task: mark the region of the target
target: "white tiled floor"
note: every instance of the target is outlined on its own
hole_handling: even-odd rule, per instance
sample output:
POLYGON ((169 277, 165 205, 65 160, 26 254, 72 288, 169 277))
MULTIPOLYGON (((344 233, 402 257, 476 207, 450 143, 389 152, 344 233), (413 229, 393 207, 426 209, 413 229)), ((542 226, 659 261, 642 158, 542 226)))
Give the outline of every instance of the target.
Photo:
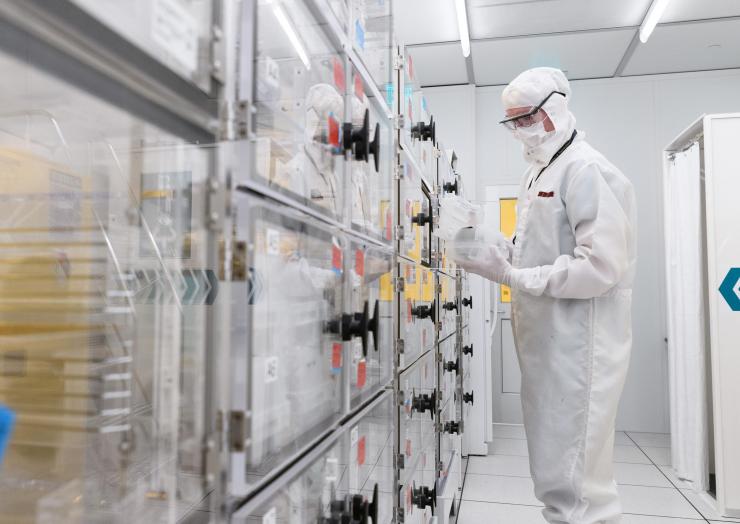
MULTIPOLYGON (((625 513, 621 524, 697 524, 709 522, 731 522, 740 523, 740 519, 722 519, 712 510, 711 506, 673 474, 670 467, 670 435, 650 433, 618 432, 615 437, 615 473, 625 513)), ((494 432, 495 437, 489 448, 489 457, 470 457, 457 524, 544 524, 540 503, 534 496, 530 474, 525 436, 521 426, 497 426, 494 432)))

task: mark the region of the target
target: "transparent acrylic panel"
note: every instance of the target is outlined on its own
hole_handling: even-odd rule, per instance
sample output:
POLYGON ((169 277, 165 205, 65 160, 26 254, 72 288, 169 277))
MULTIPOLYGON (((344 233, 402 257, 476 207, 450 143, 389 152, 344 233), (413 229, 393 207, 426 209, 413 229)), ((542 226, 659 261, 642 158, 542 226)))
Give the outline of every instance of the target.
POLYGON ((402 175, 399 188, 399 214, 398 221, 403 230, 404 234, 399 247, 401 254, 415 261, 429 265, 431 257, 433 219, 429 197, 423 188, 421 176, 414 162, 410 161, 406 152, 401 155, 401 171, 402 175))
MULTIPOLYGON (((440 460, 442 468, 440 472, 440 478, 446 477, 453 472, 448 468, 452 467, 456 469, 461 452, 461 435, 447 431, 440 432, 440 460), (458 457, 457 461, 453 460, 454 454, 458 457)), ((442 424, 458 423, 459 419, 456 410, 456 404, 450 401, 441 412, 440 419, 442 424)))
POLYGON ((361 76, 353 68, 351 101, 353 126, 357 131, 359 140, 356 144, 351 165, 351 187, 350 191, 351 209, 350 216, 353 229, 378 239, 389 242, 392 237, 393 211, 391 204, 393 163, 395 159, 394 134, 390 120, 378 108, 378 102, 366 88, 361 76), (364 127, 366 118, 369 125, 364 127))
POLYGON ((439 382, 440 398, 440 406, 444 407, 453 397, 456 389, 457 381, 457 374, 454 369, 448 371, 447 368, 448 363, 457 364, 456 339, 454 336, 444 340, 439 343, 439 350, 442 360, 439 365, 439 382))
POLYGON ((434 515, 435 511, 432 506, 434 497, 434 490, 436 482, 435 460, 436 452, 436 439, 430 439, 419 453, 418 460, 413 464, 413 468, 404 480, 401 488, 400 497, 401 505, 404 510, 404 523, 429 524, 436 522, 434 515))
POLYGON ((386 92, 391 85, 391 76, 393 71, 392 52, 392 39, 393 29, 391 0, 351 0, 352 8, 351 34, 354 47, 381 92, 386 92))
POLYGON ((256 166, 253 175, 257 180, 337 219, 343 216, 342 188, 344 163, 343 127, 347 78, 345 57, 335 49, 324 32, 326 28, 317 22, 303 0, 259 0, 257 4, 257 26, 255 66, 255 99, 254 129, 256 136, 256 166))
POLYGON ((367 334, 354 337, 350 342, 350 359, 349 366, 352 409, 390 382, 393 362, 393 326, 392 311, 394 294, 391 274, 393 253, 389 250, 354 240, 350 242, 347 257, 349 272, 347 281, 350 288, 350 302, 345 311, 351 314, 367 315, 367 334))
POLYGON ((393 449, 392 442, 394 433, 391 395, 386 395, 370 412, 355 423, 345 427, 342 433, 327 451, 298 474, 291 477, 279 477, 275 482, 279 489, 268 501, 253 509, 247 509, 244 515, 240 512, 234 520, 239 523, 262 524, 266 522, 281 524, 312 522, 322 522, 332 517, 339 519, 343 513, 351 516, 356 504, 358 515, 372 515, 377 507, 377 518, 371 518, 371 522, 385 524, 393 522, 393 501, 394 479, 392 464, 393 449))
POLYGON ((434 276, 431 270, 420 265, 403 260, 400 264, 400 272, 404 280, 404 290, 400 297, 399 312, 400 339, 404 340, 404 352, 400 356, 400 366, 404 367, 413 363, 416 358, 424 351, 431 348, 435 342, 435 321, 436 313, 435 309, 434 276))
POLYGON ((448 275, 441 273, 436 274, 439 286, 439 311, 440 327, 439 338, 441 339, 453 334, 456 328, 456 323, 458 311, 460 307, 457 300, 456 285, 456 279, 448 275))
POLYGON ((234 388, 234 405, 245 405, 246 425, 244 476, 247 490, 306 446, 342 414, 342 342, 339 333, 342 312, 343 252, 345 248, 344 238, 331 228, 293 209, 246 194, 238 194, 236 201, 236 230, 233 244, 236 258, 245 260, 246 282, 232 293, 232 379, 236 385, 246 380, 246 389, 234 388))
POLYGON ((130 0, 123 2, 112 0, 70 0, 108 27, 179 75, 195 84, 206 91, 210 91, 210 56, 213 33, 212 28, 213 4, 212 0, 130 0))
POLYGON ((434 437, 436 410, 435 406, 436 392, 436 377, 435 354, 430 351, 418 360, 411 368, 404 371, 399 375, 399 386, 403 393, 403 404, 399 409, 400 430, 399 435, 400 450, 404 457, 405 471, 408 472, 424 449, 427 441, 434 437))
POLYGON ((219 241, 205 225, 205 186, 215 173, 215 146, 194 146, 15 59, 0 54, 0 67, 9 76, 3 87, 4 108, 0 116, 0 197, 4 210, 0 226, 0 403, 15 412, 16 422, 0 476, 0 522, 175 522, 190 512, 207 494, 202 447, 208 432, 208 407, 205 403, 207 349, 218 349, 208 334, 209 316, 223 310, 218 291, 218 260, 212 256, 219 241))

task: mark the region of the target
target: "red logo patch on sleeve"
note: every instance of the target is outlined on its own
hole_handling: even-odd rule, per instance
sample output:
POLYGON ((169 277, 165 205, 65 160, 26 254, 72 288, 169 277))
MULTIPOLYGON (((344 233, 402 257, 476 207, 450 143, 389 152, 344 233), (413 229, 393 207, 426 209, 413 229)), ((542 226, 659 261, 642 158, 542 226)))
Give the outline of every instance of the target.
POLYGON ((547 192, 543 192, 541 190, 538 194, 538 197, 542 197, 549 198, 554 197, 554 191, 547 192))

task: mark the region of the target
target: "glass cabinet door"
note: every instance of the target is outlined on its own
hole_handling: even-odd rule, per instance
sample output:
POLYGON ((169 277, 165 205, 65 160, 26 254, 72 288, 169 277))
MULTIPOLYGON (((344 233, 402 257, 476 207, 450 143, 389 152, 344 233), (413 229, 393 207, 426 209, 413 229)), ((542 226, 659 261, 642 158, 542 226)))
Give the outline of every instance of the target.
POLYGON ((70 0, 74 3, 137 47, 147 53, 177 74, 199 86, 206 91, 210 91, 211 57, 212 41, 214 37, 213 26, 213 16, 214 6, 212 0, 130 0, 123 2, 112 0, 70 0))
POLYGON ((207 337, 211 315, 224 311, 219 297, 217 236, 207 227, 205 205, 207 181, 217 176, 215 146, 195 146, 53 77, 27 63, 0 53, 0 68, 12 79, 4 84, 4 111, 0 116, 0 198, 5 209, 0 224, 0 402, 15 413, 15 425, 2 466, 0 521, 22 522, 52 520, 70 522, 174 522, 191 512, 212 488, 206 480, 203 447, 212 428, 208 423, 206 347, 217 350, 207 337))
POLYGON ((356 241, 349 242, 348 262, 349 272, 347 283, 350 287, 350 301, 346 313, 362 319, 362 333, 348 342, 350 359, 349 363, 351 408, 355 408, 360 403, 388 384, 391 378, 393 359, 393 326, 392 317, 393 295, 391 275, 393 253, 389 250, 356 241))
POLYGON ((303 0, 258 0, 256 14, 255 89, 254 98, 256 111, 254 118, 256 165, 253 176, 256 180, 288 195, 337 219, 343 216, 343 177, 345 147, 342 128, 345 121, 345 96, 348 79, 346 58, 333 46, 325 32, 327 27, 318 23, 303 0))
POLYGON ((391 204, 393 163, 395 156, 394 140, 391 122, 382 110, 379 101, 373 97, 359 73, 353 69, 351 91, 350 96, 352 107, 353 137, 354 143, 351 171, 350 197, 351 205, 350 217, 353 229, 383 241, 390 242, 392 236, 393 210, 391 204))
POLYGON ((353 45, 380 91, 385 93, 391 84, 391 76, 393 71, 392 54, 392 37, 393 29, 391 0, 351 0, 351 34, 353 45))
POLYGON ((235 470, 236 478, 242 478, 244 495, 264 477, 300 451, 342 415, 342 334, 357 324, 344 325, 346 316, 342 315, 342 299, 344 238, 331 228, 293 209, 246 194, 238 194, 236 203, 237 225, 233 244, 236 258, 245 260, 246 282, 232 294, 232 340, 233 404, 244 408, 246 431, 243 444, 244 471, 235 470))

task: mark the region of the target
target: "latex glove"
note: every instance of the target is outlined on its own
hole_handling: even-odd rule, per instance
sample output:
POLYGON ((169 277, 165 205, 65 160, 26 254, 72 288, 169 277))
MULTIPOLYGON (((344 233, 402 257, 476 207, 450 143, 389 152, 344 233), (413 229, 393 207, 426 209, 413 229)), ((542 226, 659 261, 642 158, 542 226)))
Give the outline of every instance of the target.
POLYGON ((457 261, 458 265, 469 272, 477 274, 489 280, 509 286, 511 285, 513 269, 507 258, 508 253, 506 248, 493 245, 488 245, 481 249, 475 258, 466 259, 457 261))

